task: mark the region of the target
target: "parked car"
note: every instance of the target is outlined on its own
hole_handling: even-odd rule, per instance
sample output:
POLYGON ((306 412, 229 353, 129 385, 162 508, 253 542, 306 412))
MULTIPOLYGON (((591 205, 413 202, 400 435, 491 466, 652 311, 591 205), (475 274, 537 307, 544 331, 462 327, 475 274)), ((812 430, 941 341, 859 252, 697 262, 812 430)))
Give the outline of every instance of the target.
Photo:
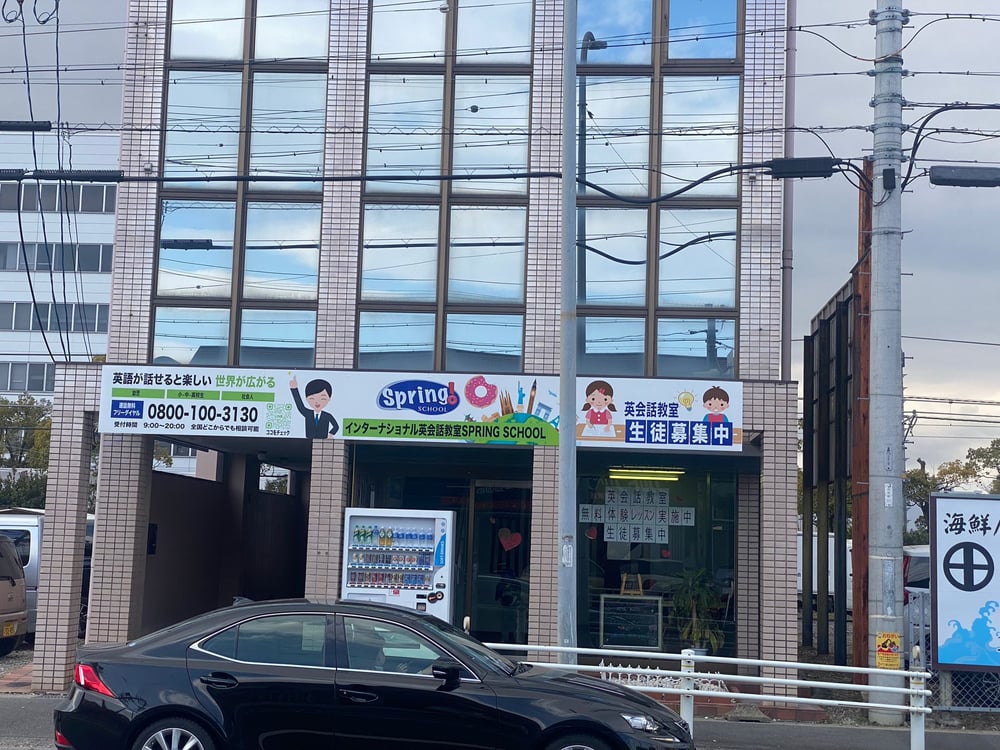
POLYGON ((24 572, 18 553, 12 541, 4 536, 0 536, 0 657, 8 655, 19 647, 27 631, 28 619, 26 590, 24 572))
POLYGON ((694 747, 688 727, 677 714, 645 695, 613 683, 581 675, 569 668, 532 666, 509 659, 435 616, 391 605, 351 600, 330 604, 288 600, 238 604, 202 615, 123 645, 81 647, 71 690, 54 711, 55 746, 77 750, 158 750, 165 747, 192 750, 302 750, 321 747, 354 750, 389 747, 458 747, 501 750, 644 750, 694 747))
MULTIPOLYGON (((27 636, 33 636, 36 628, 38 589, 42 539, 45 525, 44 510, 17 508, 0 510, 0 534, 12 539, 19 554, 24 571, 27 587, 28 615, 27 636)), ((86 522, 86 533, 84 554, 79 633, 80 637, 85 636, 87 605, 89 594, 90 568, 95 516, 88 514, 86 522)))

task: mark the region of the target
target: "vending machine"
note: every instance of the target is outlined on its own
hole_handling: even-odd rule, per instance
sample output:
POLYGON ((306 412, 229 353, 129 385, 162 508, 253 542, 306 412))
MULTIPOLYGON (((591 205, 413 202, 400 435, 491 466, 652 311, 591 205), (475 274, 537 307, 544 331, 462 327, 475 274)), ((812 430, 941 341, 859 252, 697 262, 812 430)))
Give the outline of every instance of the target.
POLYGON ((428 511, 361 508, 350 508, 345 511, 344 561, 342 575, 342 598, 390 603, 431 613, 444 620, 450 621, 453 603, 454 515, 453 511, 428 511))

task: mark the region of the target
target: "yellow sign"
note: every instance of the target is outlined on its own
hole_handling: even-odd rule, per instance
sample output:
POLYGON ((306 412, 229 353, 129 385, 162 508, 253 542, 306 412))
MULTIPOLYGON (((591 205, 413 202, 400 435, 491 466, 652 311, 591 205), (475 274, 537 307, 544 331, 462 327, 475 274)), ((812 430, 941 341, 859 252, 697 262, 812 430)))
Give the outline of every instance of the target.
POLYGON ((889 669, 901 669, 901 637, 899 633, 885 632, 878 632, 876 635, 876 668, 889 669))

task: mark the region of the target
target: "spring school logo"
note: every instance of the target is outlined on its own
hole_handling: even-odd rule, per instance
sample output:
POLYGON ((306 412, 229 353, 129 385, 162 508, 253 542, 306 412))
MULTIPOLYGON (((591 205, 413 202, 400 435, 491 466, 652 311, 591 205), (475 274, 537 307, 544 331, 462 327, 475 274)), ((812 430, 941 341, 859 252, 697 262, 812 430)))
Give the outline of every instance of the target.
POLYGON ((454 411, 461 402, 453 381, 445 384, 424 380, 403 380, 385 386, 379 393, 376 403, 380 409, 392 411, 410 410, 422 415, 439 416, 454 411))

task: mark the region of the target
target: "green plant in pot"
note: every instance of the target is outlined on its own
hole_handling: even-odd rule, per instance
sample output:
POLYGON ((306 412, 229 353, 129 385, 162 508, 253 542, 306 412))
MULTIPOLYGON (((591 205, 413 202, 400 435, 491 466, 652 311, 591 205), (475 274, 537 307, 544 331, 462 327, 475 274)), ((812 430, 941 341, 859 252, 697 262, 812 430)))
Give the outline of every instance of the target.
POLYGON ((674 586, 670 619, 675 626, 682 641, 690 643, 692 648, 717 652, 725 641, 725 633, 713 617, 713 610, 719 609, 719 593, 714 581, 705 568, 684 570, 679 582, 674 586))

